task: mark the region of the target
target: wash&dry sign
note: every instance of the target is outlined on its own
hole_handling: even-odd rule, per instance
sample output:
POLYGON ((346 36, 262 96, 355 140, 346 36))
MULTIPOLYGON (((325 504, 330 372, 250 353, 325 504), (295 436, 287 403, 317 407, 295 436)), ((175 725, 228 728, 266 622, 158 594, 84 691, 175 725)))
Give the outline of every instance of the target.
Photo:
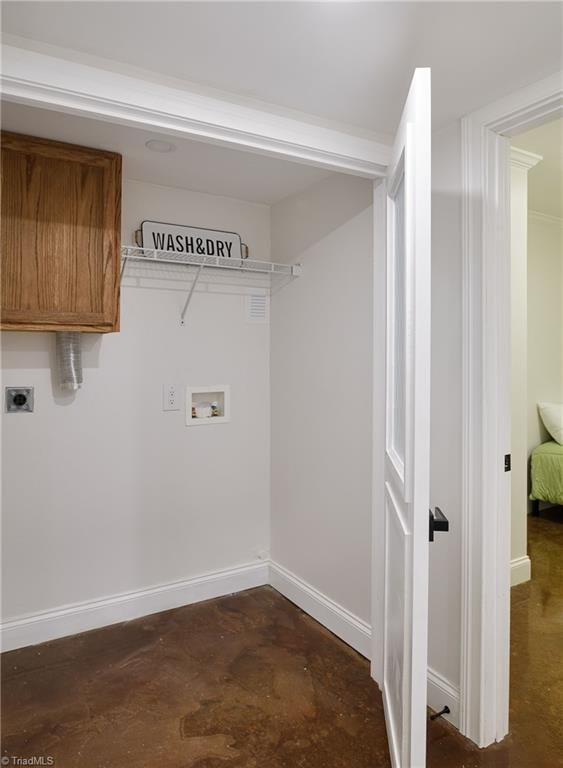
POLYGON ((237 233, 180 225, 149 221, 143 221, 141 227, 142 247, 171 252, 178 254, 198 255, 240 259, 244 258, 241 238, 237 233))

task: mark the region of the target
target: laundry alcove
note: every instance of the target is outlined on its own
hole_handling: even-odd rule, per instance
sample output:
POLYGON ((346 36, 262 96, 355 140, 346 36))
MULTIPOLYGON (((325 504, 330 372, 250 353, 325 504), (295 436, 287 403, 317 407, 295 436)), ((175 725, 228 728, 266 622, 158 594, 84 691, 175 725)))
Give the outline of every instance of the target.
POLYGON ((25 645, 270 582, 368 657, 370 652, 370 591, 373 224, 372 181, 282 160, 9 102, 4 106, 3 123, 8 130, 119 152, 123 157, 121 317, 119 333, 89 337, 83 348, 84 386, 76 395, 61 395, 51 377, 52 334, 4 333, 4 364, 12 380, 35 387, 36 413, 28 419, 7 419, 6 436, 12 449, 5 459, 11 537, 17 538, 32 528, 39 534, 29 542, 25 570, 16 552, 5 556, 6 579, 19 585, 5 596, 5 614, 16 622, 4 635, 9 646, 25 645), (214 264, 182 263, 136 245, 135 233, 144 219, 239 233, 249 250, 248 259, 227 270, 214 264), (210 430, 186 428, 186 389, 215 392, 216 381, 230 394, 230 415, 210 430), (41 625, 21 624, 21 617, 64 609, 61 619, 41 625), (171 152, 150 152, 145 142, 157 139, 174 145, 171 152), (180 394, 173 407, 164 409, 163 389, 171 386, 180 394), (17 459, 25 451, 25 466, 17 459))

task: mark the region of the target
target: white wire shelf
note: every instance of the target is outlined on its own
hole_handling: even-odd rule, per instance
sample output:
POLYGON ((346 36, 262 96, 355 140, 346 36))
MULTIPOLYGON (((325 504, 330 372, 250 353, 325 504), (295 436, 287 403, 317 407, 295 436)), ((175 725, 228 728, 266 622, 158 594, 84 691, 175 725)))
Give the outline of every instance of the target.
POLYGON ((300 275, 302 270, 301 265, 282 264, 251 259, 231 258, 194 254, 176 253, 171 251, 150 249, 136 246, 123 246, 121 250, 121 277, 127 276, 140 277, 141 275, 131 275, 130 265, 147 265, 162 266, 173 270, 172 274, 167 274, 167 279, 183 280, 185 266, 194 268, 185 270, 190 275, 191 283, 186 301, 181 313, 180 321, 182 325, 192 297, 199 283, 204 281, 203 275, 208 272, 213 274, 212 280, 217 284, 217 275, 229 276, 235 278, 236 282, 242 281, 252 289, 259 288, 268 293, 272 293, 276 287, 282 286, 300 275))
POLYGON ((123 246, 121 250, 122 265, 130 260, 148 263, 179 264, 190 266, 240 271, 294 277, 301 275, 301 266, 276 263, 249 259, 242 259, 180 253, 163 250, 150 249, 134 246, 123 246))

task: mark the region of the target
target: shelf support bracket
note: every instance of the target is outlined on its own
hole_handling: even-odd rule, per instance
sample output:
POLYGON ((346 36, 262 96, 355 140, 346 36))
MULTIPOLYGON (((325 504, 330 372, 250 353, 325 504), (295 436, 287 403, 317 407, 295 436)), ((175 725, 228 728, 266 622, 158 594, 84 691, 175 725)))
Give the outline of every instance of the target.
POLYGON ((126 256, 122 256, 122 260, 120 274, 120 281, 122 281, 127 263, 128 259, 128 257, 126 256))
POLYGON ((183 307, 180 318, 180 325, 183 326, 185 325, 185 317, 194 292, 203 268, 205 263, 202 261, 198 268, 189 292, 183 307))

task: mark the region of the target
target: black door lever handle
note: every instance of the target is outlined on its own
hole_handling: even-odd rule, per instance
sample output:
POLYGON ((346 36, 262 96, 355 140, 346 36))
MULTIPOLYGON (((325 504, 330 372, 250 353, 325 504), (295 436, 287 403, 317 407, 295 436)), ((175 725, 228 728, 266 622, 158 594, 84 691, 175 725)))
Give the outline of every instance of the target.
POLYGON ((449 529, 449 522, 448 520, 439 507, 435 507, 434 513, 429 509, 429 541, 434 542, 434 532, 447 532, 449 529))

